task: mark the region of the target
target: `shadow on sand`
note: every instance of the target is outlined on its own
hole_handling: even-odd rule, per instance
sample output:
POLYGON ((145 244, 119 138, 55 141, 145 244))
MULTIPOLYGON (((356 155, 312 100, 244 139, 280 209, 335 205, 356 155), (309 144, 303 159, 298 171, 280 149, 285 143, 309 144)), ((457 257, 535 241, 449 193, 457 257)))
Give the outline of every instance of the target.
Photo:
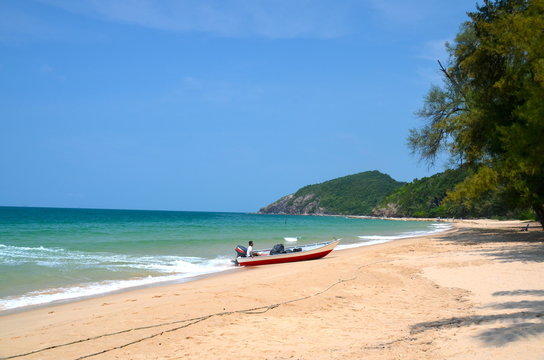
POLYGON ((461 229, 458 233, 442 238, 443 241, 451 242, 472 247, 477 253, 494 258, 494 260, 504 262, 544 262, 544 231, 523 232, 510 230, 484 229, 461 229), (484 245, 498 245, 491 247, 487 247, 484 245))
MULTIPOLYGON (((484 315, 477 315, 462 317, 457 317, 429 322, 425 322, 416 324, 411 327, 411 333, 415 334, 434 329, 457 328, 478 325, 496 324, 500 326, 494 328, 485 330, 477 335, 477 338, 487 345, 492 346, 499 347, 515 341, 539 335, 544 333, 544 301, 530 301, 525 300, 517 302, 513 301, 491 306, 491 308, 500 309, 521 309, 525 310, 511 313, 484 315)), ((540 294, 536 296, 544 296, 544 290, 517 290, 520 294, 525 293, 540 294)))
MULTIPOLYGON (((419 323, 411 326, 411 333, 415 334, 430 330, 497 324, 495 328, 487 328, 475 336, 481 341, 488 346, 500 347, 516 341, 544 334, 544 298, 544 289, 520 289, 512 291, 500 291, 492 294, 499 302, 502 297, 508 297, 508 301, 491 305, 486 308, 490 309, 503 310, 496 314, 456 317, 435 321, 419 323), (515 296, 524 296, 524 300, 515 301, 515 296), (527 301, 527 297, 534 298, 527 301)), ((509 230, 462 229, 458 233, 442 238, 443 241, 453 242, 471 247, 476 253, 491 257, 494 261, 505 262, 544 262, 544 232, 520 232, 509 230)))

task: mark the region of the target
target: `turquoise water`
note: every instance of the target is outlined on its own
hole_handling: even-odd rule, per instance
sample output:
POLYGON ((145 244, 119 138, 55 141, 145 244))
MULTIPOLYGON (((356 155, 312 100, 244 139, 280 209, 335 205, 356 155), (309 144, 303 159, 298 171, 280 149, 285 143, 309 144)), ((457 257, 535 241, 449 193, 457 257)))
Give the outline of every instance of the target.
POLYGON ((276 243, 303 244, 342 238, 341 248, 367 245, 441 230, 442 224, 335 217, 267 215, 236 213, 115 210, 8 207, 0 207, 0 311, 24 306, 40 304, 77 297, 95 295, 125 288, 167 281, 183 281, 198 275, 233 269, 232 260, 235 255, 234 248, 238 244, 247 245, 248 240, 254 240, 257 249, 270 247, 276 243), (299 238, 296 242, 287 242, 284 238, 299 238))

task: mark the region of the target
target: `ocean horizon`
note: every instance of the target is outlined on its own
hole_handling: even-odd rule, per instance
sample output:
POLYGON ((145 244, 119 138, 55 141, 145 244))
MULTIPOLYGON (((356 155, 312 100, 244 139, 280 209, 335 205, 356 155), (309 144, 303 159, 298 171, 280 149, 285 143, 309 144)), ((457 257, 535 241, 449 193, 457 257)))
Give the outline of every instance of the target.
POLYGON ((0 207, 0 312, 4 311, 91 296, 96 296, 115 291, 170 282, 188 281, 202 275, 217 273, 235 268, 233 262, 236 245, 247 245, 248 241, 253 240, 257 249, 271 247, 275 244, 297 245, 326 241, 336 238, 342 239, 338 250, 381 243, 403 238, 426 235, 446 230, 450 227, 448 223, 413 221, 392 221, 377 219, 364 219, 336 216, 268 215, 253 213, 203 212, 160 210, 130 210, 63 208, 9 207, 0 207))

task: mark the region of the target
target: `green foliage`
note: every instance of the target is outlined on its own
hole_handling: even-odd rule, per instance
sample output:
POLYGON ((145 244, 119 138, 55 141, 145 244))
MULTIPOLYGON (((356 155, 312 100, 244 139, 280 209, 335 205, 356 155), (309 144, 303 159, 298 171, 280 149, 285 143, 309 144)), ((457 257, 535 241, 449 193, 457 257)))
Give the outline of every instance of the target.
POLYGON ((534 219, 534 213, 527 208, 515 207, 511 206, 512 201, 508 198, 514 194, 509 193, 509 189, 499 183, 500 175, 493 169, 485 166, 481 166, 475 171, 469 171, 468 176, 461 182, 454 187, 453 191, 448 192, 441 205, 449 216, 464 217, 472 217, 534 219))
POLYGON ((420 179, 416 179, 412 182, 401 187, 382 200, 374 210, 374 214, 378 215, 404 217, 425 217, 448 216, 455 216, 455 213, 449 213, 442 203, 448 192, 452 191, 456 185, 463 181, 468 176, 468 171, 464 169, 448 170, 442 173, 420 179), (387 209, 395 209, 395 212, 387 212, 387 209))
POLYGON ((421 129, 411 129, 408 140, 412 151, 433 164, 437 154, 443 150, 448 150, 452 158, 461 163, 467 163, 476 169, 449 196, 445 203, 452 207, 462 208, 469 212, 482 211, 485 207, 477 210, 484 200, 493 198, 496 203, 514 210, 533 208, 540 222, 544 225, 544 0, 487 0, 474 12, 468 14, 470 19, 462 27, 453 44, 449 45, 450 61, 447 68, 441 67, 444 82, 442 87, 432 87, 418 115, 426 121, 421 129))
POLYGON ((320 208, 324 209, 326 213, 333 214, 358 215, 370 215, 375 205, 385 196, 404 184, 393 179, 389 175, 383 174, 378 171, 369 171, 347 176, 331 180, 320 184, 310 185, 302 188, 295 193, 290 205, 297 199, 306 199, 306 202, 300 204, 304 206, 318 198, 320 208))
POLYGON ((373 211, 374 215, 383 216, 406 217, 451 217, 464 218, 469 217, 476 218, 480 217, 493 218, 514 218, 533 219, 532 213, 526 209, 512 210, 504 200, 506 195, 502 193, 505 189, 496 186, 497 175, 491 168, 483 171, 481 167, 477 173, 465 166, 458 169, 450 169, 432 176, 418 179, 399 188, 379 202, 373 211), (477 186, 468 184, 470 178, 472 182, 478 182, 477 186))
POLYGON ((475 170, 466 166, 456 169, 452 169, 408 183, 397 182, 388 175, 375 171, 365 172, 331 180, 320 184, 305 186, 292 195, 287 196, 259 211, 265 213, 312 214, 369 215, 399 217, 455 217, 459 218, 474 217, 534 219, 534 213, 525 208, 511 210, 508 201, 508 189, 496 184, 500 176, 491 168, 480 167, 475 170))

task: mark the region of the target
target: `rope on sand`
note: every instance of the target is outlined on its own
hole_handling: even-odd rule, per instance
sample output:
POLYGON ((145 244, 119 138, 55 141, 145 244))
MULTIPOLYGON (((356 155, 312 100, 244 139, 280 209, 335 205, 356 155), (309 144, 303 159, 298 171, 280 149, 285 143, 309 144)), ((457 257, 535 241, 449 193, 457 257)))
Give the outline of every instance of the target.
POLYGON ((24 353, 1 358, 5 360, 17 358, 72 345, 130 332, 183 323, 187 323, 186 324, 152 334, 121 345, 109 348, 101 351, 76 358, 75 360, 80 360, 85 359, 130 346, 143 341, 154 338, 161 335, 182 329, 214 317, 226 316, 236 314, 247 314, 249 315, 265 313, 280 306, 309 299, 320 295, 328 291, 332 288, 342 283, 352 281, 358 278, 358 273, 362 268, 376 264, 390 262, 395 260, 384 260, 362 265, 357 268, 354 272, 354 276, 348 279, 340 279, 330 285, 324 289, 313 294, 298 298, 293 299, 278 303, 247 309, 241 310, 229 311, 216 313, 189 319, 178 320, 139 327, 132 328, 119 331, 76 340, 71 342, 54 345, 24 353))

